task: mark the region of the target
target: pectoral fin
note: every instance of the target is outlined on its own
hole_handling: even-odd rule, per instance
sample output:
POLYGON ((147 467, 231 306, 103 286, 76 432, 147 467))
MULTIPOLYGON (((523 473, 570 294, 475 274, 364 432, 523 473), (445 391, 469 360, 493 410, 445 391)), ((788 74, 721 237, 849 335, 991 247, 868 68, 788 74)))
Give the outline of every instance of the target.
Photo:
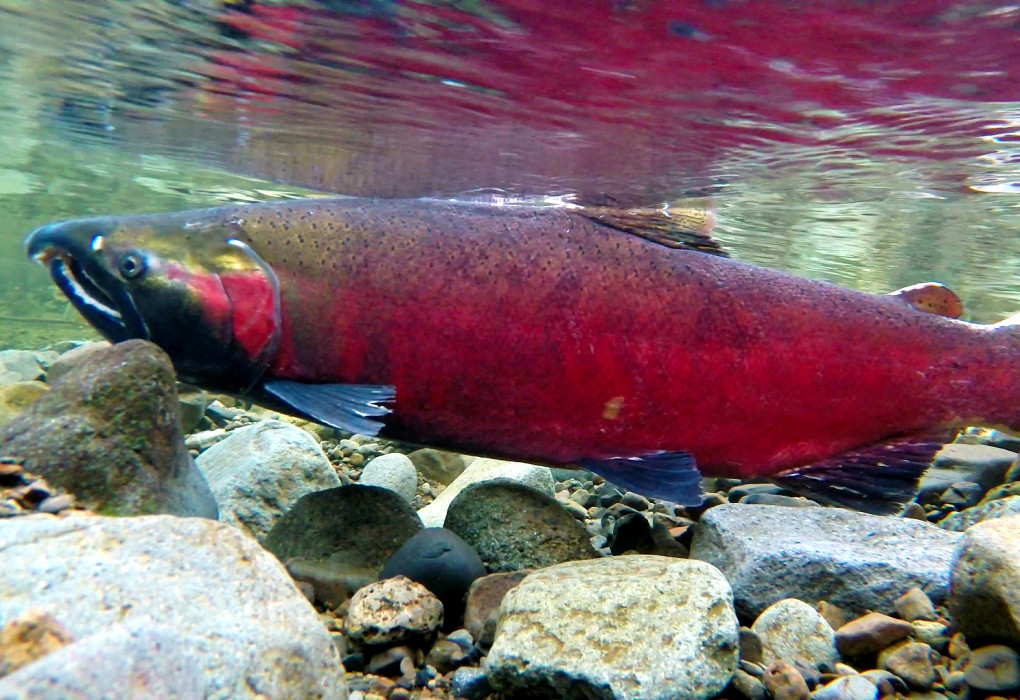
POLYGON ((917 494, 920 480, 931 464, 936 454, 952 437, 951 435, 904 438, 865 448, 814 464, 784 471, 770 478, 779 485, 818 501, 880 515, 896 513, 917 494))
POLYGON ((701 505, 703 498, 700 473, 693 456, 685 452, 660 452, 642 456, 581 460, 579 466, 603 477, 614 484, 650 497, 693 507, 701 505))
POLYGON ((262 389, 272 398, 281 402, 299 414, 322 424, 345 431, 374 437, 384 426, 383 422, 373 419, 390 413, 389 409, 378 404, 395 399, 395 387, 388 385, 323 384, 304 383, 288 380, 269 380, 262 385, 262 389))

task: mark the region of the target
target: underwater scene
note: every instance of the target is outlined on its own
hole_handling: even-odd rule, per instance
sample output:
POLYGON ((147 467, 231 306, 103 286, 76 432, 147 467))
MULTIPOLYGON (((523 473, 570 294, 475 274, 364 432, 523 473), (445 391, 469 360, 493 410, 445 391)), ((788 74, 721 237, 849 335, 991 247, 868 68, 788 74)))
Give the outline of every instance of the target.
POLYGON ((993 0, 169 0, 0 0, 0 698, 216 698, 754 700, 973 700, 1020 697, 1020 5, 993 0))

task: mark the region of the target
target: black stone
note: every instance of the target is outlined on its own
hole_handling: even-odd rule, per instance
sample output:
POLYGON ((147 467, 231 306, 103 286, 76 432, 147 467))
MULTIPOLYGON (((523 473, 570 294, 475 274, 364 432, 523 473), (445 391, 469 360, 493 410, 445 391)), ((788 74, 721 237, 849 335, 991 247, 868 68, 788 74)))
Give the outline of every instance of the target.
POLYGON ((404 543, 386 562, 380 575, 383 579, 402 575, 425 586, 444 604, 444 630, 452 630, 462 625, 466 594, 472 582, 487 573, 484 565, 476 551, 455 533, 445 528, 427 528, 420 531, 404 543))

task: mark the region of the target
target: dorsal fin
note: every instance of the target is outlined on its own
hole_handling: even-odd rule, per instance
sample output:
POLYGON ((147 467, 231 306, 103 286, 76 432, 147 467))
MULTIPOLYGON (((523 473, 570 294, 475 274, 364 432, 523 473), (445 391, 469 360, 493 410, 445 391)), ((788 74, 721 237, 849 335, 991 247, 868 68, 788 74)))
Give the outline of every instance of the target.
POLYGON ((917 310, 947 317, 953 319, 958 319, 962 314, 964 309, 962 301, 951 289, 938 282, 927 282, 908 286, 890 293, 888 295, 902 300, 917 310))
POLYGON ((657 206, 632 208, 601 205, 585 205, 580 207, 580 213, 603 225, 673 248, 692 250, 723 256, 728 256, 719 243, 710 236, 716 222, 711 200, 707 198, 689 198, 666 203, 657 206))

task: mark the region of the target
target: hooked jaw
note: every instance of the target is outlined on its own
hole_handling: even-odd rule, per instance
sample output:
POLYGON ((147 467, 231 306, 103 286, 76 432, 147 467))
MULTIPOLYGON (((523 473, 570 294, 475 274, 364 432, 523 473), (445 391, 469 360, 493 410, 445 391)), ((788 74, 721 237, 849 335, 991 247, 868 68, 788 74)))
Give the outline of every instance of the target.
POLYGON ((112 343, 134 338, 150 339, 150 333, 123 282, 105 268, 100 261, 104 240, 101 232, 105 229, 101 219, 84 219, 46 225, 33 230, 25 240, 26 252, 30 258, 47 267, 54 282, 81 315, 112 343))

